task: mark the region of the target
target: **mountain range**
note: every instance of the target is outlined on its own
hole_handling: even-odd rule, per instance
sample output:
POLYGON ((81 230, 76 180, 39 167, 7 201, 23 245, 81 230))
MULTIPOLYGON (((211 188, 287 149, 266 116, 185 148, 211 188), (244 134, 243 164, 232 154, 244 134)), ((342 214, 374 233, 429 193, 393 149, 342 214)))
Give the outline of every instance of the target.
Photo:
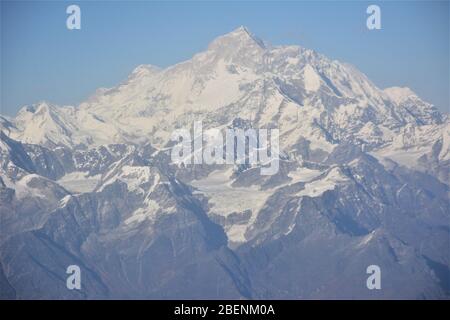
POLYGON ((450 297, 450 212, 449 208, 450 118, 407 88, 396 87, 380 89, 352 65, 333 60, 312 50, 298 46, 273 46, 259 39, 243 26, 212 41, 206 49, 189 60, 163 69, 150 65, 139 65, 125 81, 114 87, 98 89, 90 98, 76 106, 58 106, 45 101, 23 107, 14 118, 0 116, 0 279, 1 297, 11 299, 85 299, 108 298, 171 299, 325 299, 379 298, 444 299, 450 297), (171 162, 172 132, 180 128, 191 128, 194 121, 202 121, 204 128, 275 128, 280 130, 280 167, 277 175, 261 176, 258 165, 176 165, 171 162), (82 273, 82 290, 67 290, 66 285, 66 267, 79 265, 82 273), (382 273, 382 290, 369 290, 366 286, 368 265, 378 265, 382 273))

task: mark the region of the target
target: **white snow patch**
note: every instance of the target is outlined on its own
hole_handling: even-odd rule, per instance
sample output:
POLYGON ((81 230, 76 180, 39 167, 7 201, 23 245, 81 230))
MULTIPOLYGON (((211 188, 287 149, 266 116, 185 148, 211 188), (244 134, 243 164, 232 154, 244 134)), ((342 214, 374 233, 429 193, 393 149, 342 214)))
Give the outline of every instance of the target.
POLYGON ((87 172, 76 171, 65 175, 58 180, 56 182, 62 186, 66 189, 71 192, 80 193, 92 192, 95 188, 97 184, 100 180, 101 175, 99 174, 92 176, 88 176, 87 172))
POLYGON ((65 207, 71 198, 72 196, 70 195, 68 195, 64 197, 60 200, 59 205, 60 209, 61 208, 65 207))
POLYGON ((320 87, 320 78, 319 76, 313 68, 309 65, 310 64, 306 65, 303 71, 305 89, 309 91, 317 91, 320 87))
POLYGON ((306 184, 304 189, 297 193, 298 196, 302 196, 317 197, 321 195, 326 191, 333 190, 338 183, 346 182, 349 179, 343 175, 338 168, 333 168, 324 178, 315 180, 311 182, 306 184))
POLYGON ((311 180, 320 175, 322 172, 318 170, 315 170, 304 167, 301 167, 297 169, 297 170, 289 172, 288 177, 292 178, 292 179, 291 183, 304 182, 310 181, 311 180))
POLYGON ((154 220, 158 211, 160 208, 159 204, 156 201, 152 200, 147 200, 146 202, 147 206, 142 208, 139 208, 133 212, 131 216, 123 222, 127 225, 132 224, 136 224, 140 223, 145 220, 149 219, 150 220, 154 220))
POLYGON ((241 212, 247 210, 251 210, 253 214, 257 213, 262 207, 267 199, 274 191, 261 191, 257 186, 245 187, 231 187, 231 181, 230 176, 232 172, 232 168, 224 170, 216 171, 209 174, 206 178, 192 182, 193 186, 199 189, 199 191, 195 191, 206 195, 209 199, 209 203, 212 205, 211 212, 219 215, 226 216, 234 212, 241 212))
POLYGON ((193 181, 191 184, 199 190, 193 193, 200 193, 208 197, 211 208, 210 213, 217 214, 225 217, 234 212, 242 212, 246 210, 251 210, 252 215, 247 224, 237 224, 231 226, 225 230, 229 240, 235 243, 245 242, 245 232, 256 219, 257 215, 264 205, 269 196, 273 194, 274 190, 259 190, 257 186, 245 187, 232 187, 230 177, 232 172, 232 168, 222 170, 217 170, 211 173, 204 179, 193 181))
POLYGON ((410 88, 406 87, 391 87, 383 90, 384 93, 392 100, 396 103, 399 104, 411 97, 416 97, 416 95, 410 88))
POLYGON ((248 226, 246 225, 234 225, 230 227, 226 233, 228 238, 232 243, 236 243, 236 244, 245 242, 246 241, 245 234, 246 231, 248 226))

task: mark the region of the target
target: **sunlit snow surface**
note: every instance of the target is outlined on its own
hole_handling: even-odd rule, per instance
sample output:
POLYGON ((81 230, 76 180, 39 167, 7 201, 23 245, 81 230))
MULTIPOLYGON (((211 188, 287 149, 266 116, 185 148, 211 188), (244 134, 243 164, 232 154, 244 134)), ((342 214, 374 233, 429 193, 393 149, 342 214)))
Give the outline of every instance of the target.
POLYGON ((92 192, 95 188, 97 184, 100 180, 100 175, 90 176, 85 172, 73 172, 68 174, 67 174, 60 178, 57 182, 69 191, 76 193, 92 192))
MULTIPOLYGON (((245 242, 245 232, 257 218, 259 212, 266 202, 269 197, 276 192, 277 188, 262 190, 259 186, 241 187, 232 187, 232 168, 215 171, 209 174, 206 178, 199 180, 195 180, 190 184, 199 190, 194 193, 201 193, 207 197, 211 206, 210 211, 211 214, 217 214, 225 217, 233 213, 239 213, 250 209, 252 214, 247 224, 237 224, 229 226, 226 231, 230 241, 237 243, 245 242)), ((333 170, 322 179, 318 179, 312 182, 308 182, 321 175, 322 171, 305 168, 300 168, 289 173, 290 181, 280 186, 301 182, 306 182, 305 189, 298 193, 298 196, 306 196, 315 197, 320 195, 327 190, 332 190, 336 184, 345 180, 336 170, 333 170)))

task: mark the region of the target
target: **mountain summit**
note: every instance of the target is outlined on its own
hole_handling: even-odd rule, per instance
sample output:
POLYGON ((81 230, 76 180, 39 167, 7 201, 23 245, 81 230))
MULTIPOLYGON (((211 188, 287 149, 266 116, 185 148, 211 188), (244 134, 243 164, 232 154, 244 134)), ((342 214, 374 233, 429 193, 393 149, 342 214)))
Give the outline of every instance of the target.
POLYGON ((226 49, 231 50, 231 48, 247 47, 252 47, 256 46, 262 48, 260 49, 265 49, 265 46, 262 40, 261 40, 254 35, 244 26, 240 26, 240 27, 229 33, 219 37, 210 43, 207 49, 215 50, 226 49))

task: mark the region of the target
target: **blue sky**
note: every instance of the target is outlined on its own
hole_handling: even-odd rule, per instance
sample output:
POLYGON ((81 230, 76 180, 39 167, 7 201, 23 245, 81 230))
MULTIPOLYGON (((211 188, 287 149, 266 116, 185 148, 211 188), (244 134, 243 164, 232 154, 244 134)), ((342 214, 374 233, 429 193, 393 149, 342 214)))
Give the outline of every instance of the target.
POLYGON ((211 40, 244 24, 257 36, 275 45, 294 44, 313 49, 329 57, 353 64, 363 72, 377 85, 382 88, 396 85, 410 87, 423 98, 448 111, 449 105, 449 2, 430 1, 426 2, 414 1, 367 2, 359 1, 299 1, 281 2, 239 1, 229 2, 207 1, 162 2, 148 1, 74 1, 68 2, 44 1, 1 1, 1 113, 13 116, 21 106, 43 100, 59 104, 77 104, 91 95, 97 88, 114 86, 124 79, 138 64, 151 64, 165 67, 190 58, 193 54, 205 49, 211 40), (381 7, 382 30, 369 31, 366 27, 366 9, 369 4, 377 4, 381 7), (66 25, 66 6, 77 3, 81 8, 82 30, 67 30, 66 25))

